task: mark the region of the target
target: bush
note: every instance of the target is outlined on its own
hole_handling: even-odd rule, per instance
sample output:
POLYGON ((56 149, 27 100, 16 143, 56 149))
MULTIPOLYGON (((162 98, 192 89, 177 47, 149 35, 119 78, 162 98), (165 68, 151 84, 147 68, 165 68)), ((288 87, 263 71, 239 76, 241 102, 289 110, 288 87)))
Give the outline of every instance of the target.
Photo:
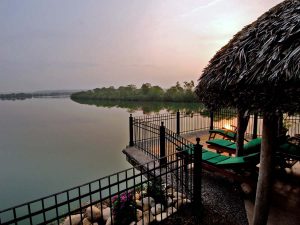
POLYGON ((127 225, 136 220, 136 205, 133 199, 132 193, 130 192, 123 192, 122 194, 117 196, 113 197, 112 202, 112 210, 114 218, 114 224, 119 225, 127 225))

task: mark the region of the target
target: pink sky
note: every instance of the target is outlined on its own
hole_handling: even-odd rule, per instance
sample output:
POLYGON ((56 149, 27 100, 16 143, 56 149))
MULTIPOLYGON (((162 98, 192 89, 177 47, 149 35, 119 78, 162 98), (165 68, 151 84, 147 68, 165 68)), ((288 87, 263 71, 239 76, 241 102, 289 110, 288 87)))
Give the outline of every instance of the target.
POLYGON ((192 80, 196 81, 212 56, 231 39, 234 34, 272 7, 282 1, 276 0, 189 0, 185 1, 177 0, 154 0, 150 1, 130 0, 117 0, 107 1, 87 0, 83 1, 77 0, 29 0, 25 1, 9 0, 1 0, 0 5, 0 92, 15 91, 25 91, 51 89, 86 89, 104 86, 135 84, 140 85, 147 82, 168 87, 178 81, 192 80))

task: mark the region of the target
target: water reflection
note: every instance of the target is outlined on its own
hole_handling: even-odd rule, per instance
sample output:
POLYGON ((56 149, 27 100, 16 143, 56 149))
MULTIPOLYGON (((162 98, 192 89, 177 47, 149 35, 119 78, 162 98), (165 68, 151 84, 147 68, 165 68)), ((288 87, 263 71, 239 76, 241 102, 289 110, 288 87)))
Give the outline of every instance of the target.
MULTIPOLYGON (((124 108, 128 109, 128 112, 133 113, 137 111, 142 111, 144 115, 145 114, 159 113, 160 111, 164 110, 168 112, 173 113, 178 111, 183 111, 189 114, 195 112, 199 112, 206 111, 203 105, 199 103, 189 103, 161 102, 146 102, 138 101, 140 102, 134 101, 120 101, 98 100, 92 100, 88 99, 80 100, 76 99, 75 102, 82 104, 94 105, 98 107, 113 108, 111 107, 124 108)), ((209 112, 207 112, 208 114, 209 116, 209 112)))
MULTIPOLYGON (((77 99, 71 99, 80 104, 95 105, 93 106, 108 108, 116 107, 119 108, 125 108, 130 113, 134 113, 137 111, 142 111, 146 115, 155 113, 159 113, 163 111, 170 113, 174 113, 178 111, 184 112, 192 117, 194 113, 200 113, 201 116, 206 117, 210 117, 210 111, 204 107, 204 105, 200 103, 168 102, 154 102, 132 101, 117 101, 105 100, 77 99)), ((225 113, 214 113, 214 121, 219 121, 225 119, 231 119, 236 117, 236 111, 232 109, 227 109, 225 113)))

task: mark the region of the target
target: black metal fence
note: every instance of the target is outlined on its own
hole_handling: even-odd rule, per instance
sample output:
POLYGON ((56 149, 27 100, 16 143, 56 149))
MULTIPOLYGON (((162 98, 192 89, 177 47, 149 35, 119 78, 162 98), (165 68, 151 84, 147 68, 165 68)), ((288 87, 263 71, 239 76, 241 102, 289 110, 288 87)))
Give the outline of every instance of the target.
MULTIPOLYGON (((179 135, 182 134, 190 133, 204 130, 224 128, 232 128, 230 125, 237 126, 237 111, 232 109, 223 109, 212 113, 206 110, 196 113, 189 113, 181 112, 166 114, 160 114, 148 116, 144 116, 136 117, 132 118, 134 122, 134 125, 137 125, 141 131, 144 130, 141 126, 148 126, 145 124, 150 124, 148 130, 152 131, 155 129, 157 130, 156 135, 158 135, 158 128, 163 121, 165 128, 179 135)), ((246 131, 246 136, 253 137, 253 133, 256 136, 262 136, 262 115, 250 115, 248 125, 246 131)), ((287 134, 293 136, 300 133, 300 115, 294 115, 290 116, 284 115, 283 120, 284 126, 288 129, 287 134)), ((139 136, 139 129, 135 129, 135 140, 141 140, 147 135, 143 134, 139 136)))
POLYGON ((163 116, 162 118, 166 120, 159 125, 157 125, 156 117, 154 121, 149 120, 148 115, 144 121, 141 117, 134 118, 130 115, 130 130, 132 130, 130 137, 130 145, 135 146, 154 158, 155 159, 161 158, 168 155, 174 155, 178 148, 183 149, 188 146, 192 145, 192 143, 180 136, 176 133, 165 127, 165 121, 169 128, 174 120, 174 116, 167 117, 163 116), (167 120, 169 117, 170 121, 167 120))
MULTIPOLYGON (((199 186, 194 187, 200 182, 193 183, 200 177, 196 177, 191 166, 190 170, 188 164, 194 162, 180 157, 175 153, 139 166, 131 168, 77 187, 8 209, 0 211, 0 224, 77 224, 86 220, 104 225, 109 219, 112 224, 129 224, 133 222, 141 221, 142 224, 153 221, 160 221, 172 215, 181 207, 194 201, 195 207, 202 201, 194 198, 199 198, 199 192, 195 197, 193 190, 201 191, 201 181, 199 186)), ((201 150, 201 146, 199 145, 194 148, 201 150)), ((190 154, 191 160, 195 157, 190 154)), ((201 160, 197 162, 200 164, 201 160)))

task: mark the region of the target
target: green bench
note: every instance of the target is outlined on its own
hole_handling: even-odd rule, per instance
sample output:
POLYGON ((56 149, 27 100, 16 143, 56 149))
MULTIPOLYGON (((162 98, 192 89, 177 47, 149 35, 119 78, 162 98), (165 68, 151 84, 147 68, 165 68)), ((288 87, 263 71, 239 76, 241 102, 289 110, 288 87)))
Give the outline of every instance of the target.
MULTIPOLYGON (((259 161, 259 152, 254 153, 246 155, 246 156, 235 157, 227 156, 217 153, 204 149, 202 149, 202 161, 204 162, 212 165, 225 167, 228 166, 228 167, 235 166, 240 166, 248 164, 252 164, 256 165, 259 161)), ((194 145, 188 145, 182 148, 178 147, 177 146, 178 156, 181 157, 187 156, 192 156, 194 152, 194 145)))
MULTIPOLYGON (((236 143, 232 142, 228 140, 220 139, 215 139, 211 140, 208 140, 206 143, 213 146, 226 150, 232 151, 236 151, 237 146, 236 143)), ((261 138, 255 138, 257 139, 253 139, 245 144, 244 145, 244 154, 247 155, 254 153, 260 152, 261 142, 261 138)))
POLYGON ((217 129, 209 130, 209 140, 212 139, 214 139, 217 134, 224 137, 222 138, 224 139, 234 140, 236 139, 236 135, 237 135, 236 131, 231 130, 223 128, 224 129, 217 129))

